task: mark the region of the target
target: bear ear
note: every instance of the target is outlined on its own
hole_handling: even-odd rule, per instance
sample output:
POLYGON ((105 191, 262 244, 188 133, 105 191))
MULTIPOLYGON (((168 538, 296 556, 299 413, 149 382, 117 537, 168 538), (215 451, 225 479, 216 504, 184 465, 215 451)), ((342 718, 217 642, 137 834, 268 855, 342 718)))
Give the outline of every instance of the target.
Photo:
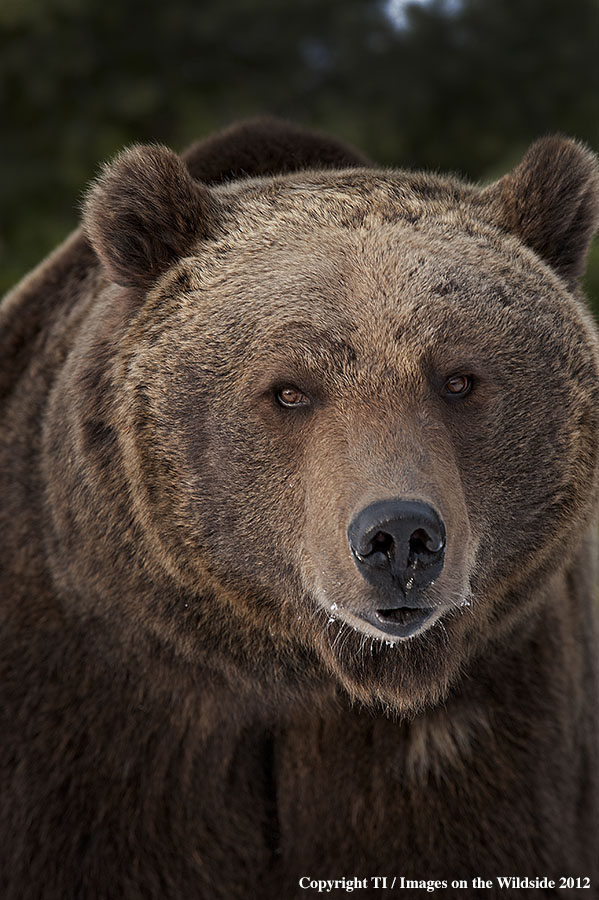
POLYGON ((112 280, 123 286, 147 288, 179 257, 185 254, 197 240, 210 234, 215 220, 215 201, 209 189, 195 182, 180 158, 166 147, 155 145, 136 145, 124 151, 112 162, 106 165, 84 200, 83 213, 84 228, 90 241, 112 280))
POLYGON ((584 271, 587 252, 599 219, 599 171, 596 157, 582 145, 573 140, 557 135, 538 140, 529 149, 516 169, 482 192, 490 202, 493 221, 517 236, 555 270, 572 289, 584 271))

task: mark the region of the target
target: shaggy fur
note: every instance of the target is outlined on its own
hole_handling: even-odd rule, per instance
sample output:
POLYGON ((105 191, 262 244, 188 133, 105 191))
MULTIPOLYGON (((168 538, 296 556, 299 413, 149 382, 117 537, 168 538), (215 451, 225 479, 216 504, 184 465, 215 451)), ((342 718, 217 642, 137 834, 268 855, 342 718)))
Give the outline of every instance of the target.
MULTIPOLYGON (((599 341, 577 286, 599 205, 596 163, 587 150, 562 137, 540 140, 511 175, 484 189, 437 175, 368 169, 359 155, 335 142, 271 120, 234 128, 191 149, 186 166, 165 147, 133 147, 104 170, 85 202, 84 227, 8 295, 0 308, 1 486, 0 893, 5 900, 220 900, 305 897, 297 879, 385 875, 437 880, 517 874, 599 878, 597 844, 597 521, 599 498, 599 341), (376 588, 362 578, 348 546, 348 523, 372 502, 395 497, 418 499, 436 508, 448 531, 444 569, 425 594, 433 623, 408 641, 387 637, 360 617, 377 602, 376 588), (449 376, 471 374, 473 391, 459 400, 443 392, 449 376), (275 398, 287 386, 299 387, 310 403, 288 410, 275 398)), ((577 891, 547 891, 545 896, 576 897, 577 891)))

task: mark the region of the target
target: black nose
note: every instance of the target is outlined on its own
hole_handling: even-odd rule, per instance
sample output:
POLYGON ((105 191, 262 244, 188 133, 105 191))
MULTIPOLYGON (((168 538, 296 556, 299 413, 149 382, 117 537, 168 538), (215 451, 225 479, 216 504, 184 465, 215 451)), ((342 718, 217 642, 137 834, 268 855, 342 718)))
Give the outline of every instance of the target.
POLYGON ((418 501, 407 501, 395 499, 379 501, 370 505, 358 513, 350 524, 348 531, 349 544, 358 568, 365 579, 381 588, 396 591, 398 587, 404 594, 413 590, 415 593, 436 579, 443 568, 446 539, 445 527, 438 513, 428 504, 418 501))

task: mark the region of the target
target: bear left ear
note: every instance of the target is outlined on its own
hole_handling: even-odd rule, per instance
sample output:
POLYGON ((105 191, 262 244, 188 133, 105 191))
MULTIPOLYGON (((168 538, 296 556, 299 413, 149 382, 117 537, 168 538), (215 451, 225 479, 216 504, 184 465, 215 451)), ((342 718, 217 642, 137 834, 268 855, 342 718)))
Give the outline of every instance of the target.
POLYGON ((572 289, 584 271, 587 252, 599 219, 599 171, 594 154, 575 141, 561 136, 551 136, 537 141, 531 146, 516 169, 483 191, 483 198, 489 201, 493 221, 517 236, 555 270, 572 289))
POLYGON ((216 219, 216 203, 209 189, 193 180, 182 160, 168 148, 158 145, 137 145, 122 152, 113 162, 108 164, 89 191, 84 201, 83 224, 90 241, 111 278, 120 285, 147 289, 177 258, 185 254, 197 240, 211 233, 216 219))

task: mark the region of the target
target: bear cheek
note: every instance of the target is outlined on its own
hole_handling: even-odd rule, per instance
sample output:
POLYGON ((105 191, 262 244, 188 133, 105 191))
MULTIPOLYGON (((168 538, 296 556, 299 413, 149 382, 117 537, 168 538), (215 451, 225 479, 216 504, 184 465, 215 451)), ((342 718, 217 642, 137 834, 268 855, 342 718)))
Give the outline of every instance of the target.
POLYGON ((267 432, 255 423, 251 411, 224 403, 214 395, 206 407, 201 436, 194 432, 195 457, 189 457, 196 485, 198 527, 209 544, 212 568, 221 582, 253 602, 252 598, 278 597, 284 585, 285 597, 302 595, 300 568, 304 511, 303 479, 294 449, 275 432, 267 432), (251 457, 247 452, 247 446, 252 448, 251 457), (237 502, 230 503, 233 495, 237 502))

